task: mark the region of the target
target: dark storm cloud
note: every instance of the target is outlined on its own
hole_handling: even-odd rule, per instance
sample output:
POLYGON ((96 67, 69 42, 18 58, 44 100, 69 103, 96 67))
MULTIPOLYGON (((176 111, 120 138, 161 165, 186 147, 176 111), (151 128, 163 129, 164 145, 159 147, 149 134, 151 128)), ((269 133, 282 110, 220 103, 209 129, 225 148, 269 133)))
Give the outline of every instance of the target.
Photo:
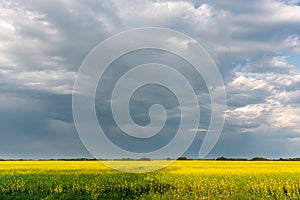
MULTIPOLYGON (((275 157, 282 156, 299 156, 300 128, 299 90, 300 82, 299 62, 290 63, 287 58, 292 55, 297 58, 300 53, 300 8, 295 1, 275 1, 271 0, 247 2, 247 7, 240 1, 146 1, 76 1, 28 1, 0 2, 0 124, 1 130, 0 157, 76 157, 89 156, 80 141, 74 128, 71 106, 71 94, 76 72, 85 57, 97 44, 113 34, 127 29, 148 26, 158 26, 175 29, 193 37, 205 47, 218 65, 224 80, 228 98, 227 120, 222 136, 210 156, 242 156, 249 157, 258 155, 275 157)), ((201 121, 197 138, 189 150, 187 155, 197 156, 197 150, 201 145, 210 117, 210 103, 205 90, 193 75, 192 71, 185 70, 186 65, 182 65, 182 70, 193 84, 198 84, 198 99, 202 100, 201 121)), ((167 60, 170 66, 180 63, 166 54, 157 53, 156 57, 167 60)), ((146 61, 156 56, 141 51, 138 60, 146 61)), ((146 116, 144 107, 140 104, 133 109, 133 113, 146 116)), ((169 102, 166 97, 163 102, 169 102)), ((130 55, 127 59, 132 62, 130 55)))
POLYGON ((77 157, 78 154, 83 154, 89 156, 82 145, 76 133, 72 118, 70 102, 71 96, 69 95, 55 95, 47 93, 40 93, 36 94, 31 91, 22 91, 22 93, 14 94, 12 93, 6 94, 7 98, 14 101, 7 102, 5 107, 1 107, 0 112, 1 128, 0 126, 2 138, 0 142, 1 153, 0 156, 6 158, 16 158, 20 157, 33 158, 48 158, 68 156, 69 157, 77 157))

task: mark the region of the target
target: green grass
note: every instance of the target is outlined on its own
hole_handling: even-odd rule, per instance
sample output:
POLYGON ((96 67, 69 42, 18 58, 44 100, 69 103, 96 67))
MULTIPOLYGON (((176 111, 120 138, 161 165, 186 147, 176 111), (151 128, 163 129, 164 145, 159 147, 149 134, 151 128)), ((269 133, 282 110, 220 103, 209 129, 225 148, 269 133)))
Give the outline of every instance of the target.
MULTIPOLYGON (((0 163, 0 199, 116 199, 300 199, 300 162, 287 162, 271 161, 261 162, 239 161, 177 161, 170 166, 161 170, 149 173, 134 174, 116 171, 108 168, 96 161, 4 161, 0 163)), ((154 161, 146 161, 147 165, 151 165, 154 161)), ((122 161, 122 164, 128 165, 127 161, 122 161)))

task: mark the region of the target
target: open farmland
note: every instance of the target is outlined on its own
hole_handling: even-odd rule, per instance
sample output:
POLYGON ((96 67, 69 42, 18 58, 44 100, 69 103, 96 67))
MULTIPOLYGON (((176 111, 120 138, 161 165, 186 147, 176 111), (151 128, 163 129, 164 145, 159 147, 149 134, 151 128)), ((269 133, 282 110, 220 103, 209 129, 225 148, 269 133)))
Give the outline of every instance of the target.
MULTIPOLYGON (((136 174, 121 172, 107 168, 98 161, 0 161, 0 199, 300 199, 300 162, 274 161, 178 161, 167 167, 161 170, 149 173, 136 174)), ((149 166, 162 161, 135 161, 137 162, 149 162, 149 166)), ((111 161, 126 165, 130 162, 136 162, 134 161, 111 161)))

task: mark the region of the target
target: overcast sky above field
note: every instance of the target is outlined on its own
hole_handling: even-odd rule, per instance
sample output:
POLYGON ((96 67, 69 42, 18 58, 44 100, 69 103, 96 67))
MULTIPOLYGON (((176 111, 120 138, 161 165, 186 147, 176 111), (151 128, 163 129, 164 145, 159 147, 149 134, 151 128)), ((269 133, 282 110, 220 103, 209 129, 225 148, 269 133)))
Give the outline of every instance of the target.
MULTIPOLYGON (((72 90, 76 73, 83 60, 97 44, 114 34, 129 29, 149 26, 169 28, 179 31, 195 39, 207 49, 217 64, 224 80, 227 94, 226 120, 223 132, 217 144, 208 157, 224 156, 235 157, 246 157, 261 156, 274 158, 281 157, 300 157, 300 2, 296 0, 284 1, 267 0, 239 1, 235 0, 225 1, 149 1, 144 0, 62 1, 55 0, 51 1, 10 1, 0 0, 0 158, 43 158, 86 157, 90 156, 80 141, 75 129, 72 114, 72 90)), ((199 141, 193 144, 186 155, 195 157, 202 139, 199 135, 199 141)))

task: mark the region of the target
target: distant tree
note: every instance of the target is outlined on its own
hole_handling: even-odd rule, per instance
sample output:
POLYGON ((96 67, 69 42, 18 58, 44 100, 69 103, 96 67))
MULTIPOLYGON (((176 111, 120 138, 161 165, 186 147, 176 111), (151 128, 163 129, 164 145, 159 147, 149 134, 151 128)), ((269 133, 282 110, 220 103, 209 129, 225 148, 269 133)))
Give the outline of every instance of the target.
POLYGON ((143 158, 139 158, 138 160, 143 161, 151 161, 151 159, 146 157, 141 157, 143 158))
POLYGON ((279 158, 279 161, 300 161, 300 158, 279 158))
POLYGON ((250 160, 253 161, 267 161, 268 159, 267 158, 259 157, 254 157, 250 160))
POLYGON ((178 157, 177 160, 188 160, 188 158, 186 157, 178 157))
POLYGON ((227 160, 229 159, 223 156, 220 157, 217 157, 216 160, 227 160))
POLYGON ((167 157, 166 160, 173 160, 169 157, 167 157))
POLYGON ((300 161, 300 158, 292 158, 293 161, 300 161))
POLYGON ((127 161, 134 160, 131 158, 123 158, 121 159, 117 159, 115 160, 120 160, 127 161))
POLYGON ((216 160, 220 160, 233 161, 246 161, 249 159, 243 158, 227 158, 223 156, 216 158, 216 160))

